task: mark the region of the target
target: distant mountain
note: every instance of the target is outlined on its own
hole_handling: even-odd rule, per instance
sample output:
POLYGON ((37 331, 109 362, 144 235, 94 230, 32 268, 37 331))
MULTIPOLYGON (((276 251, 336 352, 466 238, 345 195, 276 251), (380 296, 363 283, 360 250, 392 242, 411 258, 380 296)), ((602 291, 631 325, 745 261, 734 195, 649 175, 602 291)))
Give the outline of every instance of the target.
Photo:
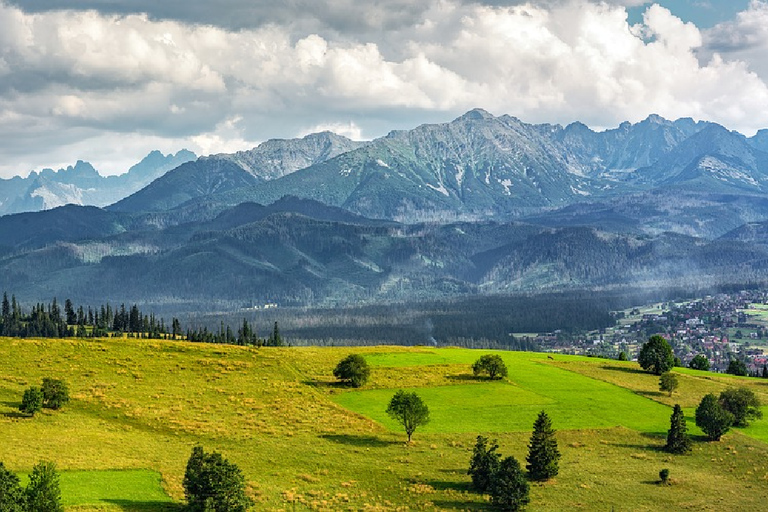
POLYGON ((285 176, 299 169, 307 167, 359 147, 363 144, 329 132, 308 135, 301 139, 284 140, 280 139, 266 141, 254 149, 233 154, 222 154, 204 157, 181 166, 134 194, 114 204, 111 209, 115 211, 153 211, 170 209, 192 199, 204 198, 251 186, 285 176))
POLYGON ((151 152, 140 162, 121 175, 104 177, 99 174, 90 163, 79 161, 73 166, 55 171, 46 168, 40 172, 33 172, 26 178, 15 177, 9 180, 0 180, 0 215, 45 210, 68 204, 106 206, 142 188, 171 169, 195 158, 194 153, 183 150, 175 154, 164 155, 158 151, 151 152))
POLYGON ((624 123, 615 129, 596 132, 577 122, 564 128, 558 125, 531 125, 509 116, 496 117, 477 108, 449 123, 420 126, 412 130, 396 132, 284 176, 271 179, 228 180, 227 187, 200 187, 207 177, 220 174, 210 162, 198 161, 196 173, 186 172, 191 183, 181 189, 194 188, 194 192, 168 201, 177 186, 160 192, 157 183, 114 208, 135 211, 164 209, 180 204, 182 200, 211 201, 230 206, 247 201, 268 204, 288 195, 314 199, 371 218, 385 218, 404 222, 507 219, 544 212, 577 203, 598 202, 674 187, 706 193, 762 194, 768 179, 768 153, 762 152, 763 134, 750 139, 715 124, 685 118, 673 122, 654 115, 636 124, 624 123))

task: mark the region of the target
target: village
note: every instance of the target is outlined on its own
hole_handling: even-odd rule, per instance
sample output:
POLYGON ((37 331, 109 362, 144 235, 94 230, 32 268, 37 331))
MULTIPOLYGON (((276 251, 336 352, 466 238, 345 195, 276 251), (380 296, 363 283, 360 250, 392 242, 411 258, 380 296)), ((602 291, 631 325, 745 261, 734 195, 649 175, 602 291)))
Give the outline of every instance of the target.
POLYGON ((667 302, 616 312, 617 326, 579 336, 573 336, 560 332, 537 336, 536 340, 544 350, 561 353, 618 359, 622 356, 634 361, 643 343, 651 336, 659 334, 669 341, 681 366, 687 366, 696 355, 704 355, 710 363, 710 371, 725 372, 731 360, 735 359, 744 362, 750 375, 761 376, 768 365, 768 291, 741 291, 734 293, 724 293, 686 302, 667 302))

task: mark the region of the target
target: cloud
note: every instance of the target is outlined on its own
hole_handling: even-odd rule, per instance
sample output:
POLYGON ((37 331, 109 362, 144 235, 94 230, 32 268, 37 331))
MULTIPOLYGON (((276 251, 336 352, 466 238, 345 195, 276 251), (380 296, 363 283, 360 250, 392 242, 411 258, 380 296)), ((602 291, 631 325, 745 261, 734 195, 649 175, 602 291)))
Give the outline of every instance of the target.
POLYGON ((219 3, 190 2, 186 11, 175 2, 109 2, 110 12, 87 10, 104 2, 18 2, 24 9, 0 2, 0 152, 8 156, 0 165, 0 176, 79 158, 89 159, 113 172, 126 169, 154 145, 168 152, 185 146, 201 154, 245 149, 266 138, 299 136, 310 129, 333 129, 355 138, 367 138, 426 122, 446 121, 470 108, 481 107, 498 114, 509 113, 530 122, 567 122, 579 120, 596 127, 612 127, 625 120, 638 121, 653 112, 671 118, 687 116, 714 121, 749 133, 768 125, 768 87, 754 60, 766 41, 759 30, 766 3, 756 2, 732 23, 704 32, 656 4, 646 8, 642 23, 630 27, 625 6, 644 2, 568 0, 470 3, 453 0, 375 2, 372 7, 351 0, 273 3, 233 0, 223 9, 219 3), (219 10, 221 16, 240 16, 247 28, 221 22, 201 23, 204 14, 219 10), (741 31, 751 30, 753 44, 724 44, 741 31), (86 10, 48 10, 53 6, 79 7, 86 10), (121 160, 108 152, 126 151, 121 160), (98 151, 74 152, 98 145, 98 151))
POLYGON ((705 57, 710 57, 716 53, 730 59, 737 59, 748 63, 751 69, 758 73, 764 81, 768 81, 768 21, 768 2, 752 0, 748 9, 738 14, 735 19, 715 26, 705 33, 705 47, 702 53, 705 57))

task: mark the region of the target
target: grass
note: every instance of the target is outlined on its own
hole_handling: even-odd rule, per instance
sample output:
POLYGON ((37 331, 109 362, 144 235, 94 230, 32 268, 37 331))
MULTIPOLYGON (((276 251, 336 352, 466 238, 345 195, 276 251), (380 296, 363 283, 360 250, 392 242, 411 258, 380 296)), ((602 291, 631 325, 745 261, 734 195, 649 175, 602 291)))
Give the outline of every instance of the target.
POLYGON ((530 510, 759 510, 768 498, 768 445, 757 438, 731 431, 720 443, 696 442, 692 455, 674 458, 659 450, 671 411, 661 398, 650 399, 629 386, 639 375, 599 368, 593 376, 582 373, 601 361, 557 356, 550 361, 545 354, 502 354, 510 367, 511 384, 468 381, 469 365, 481 352, 453 349, 438 350, 389 347, 261 349, 139 340, 0 340, 0 459, 14 471, 25 472, 41 459, 54 460, 61 472, 67 511, 170 510, 183 499, 182 478, 191 447, 197 443, 221 453, 242 468, 258 510, 488 510, 487 498, 470 491, 466 469, 479 424, 496 422, 492 429, 505 455, 512 454, 523 462, 533 417, 543 406, 552 414, 562 455, 560 475, 552 482, 532 485, 530 510), (413 445, 404 445, 404 432, 375 417, 382 412, 375 407, 355 412, 339 404, 353 397, 380 392, 385 399, 397 388, 416 388, 429 397, 434 423, 415 434, 413 445), (61 411, 45 411, 32 419, 16 414, 23 388, 39 383, 43 376, 66 379, 74 399, 61 411), (360 392, 336 386, 330 374, 336 363, 351 352, 363 353, 374 367, 371 382, 360 392), (107 490, 108 479, 135 479, 137 488, 158 491, 158 476, 163 493, 174 501, 127 490, 130 482, 117 483, 127 493, 120 498, 107 490), (489 407, 452 413, 452 402, 480 397, 504 409, 504 415, 489 407), (673 486, 654 485, 662 467, 670 467, 673 486), (95 475, 107 478, 98 484, 68 480, 95 475), (609 401, 624 404, 622 413, 602 409, 609 401), (608 382, 606 375, 616 374, 628 382, 608 382))

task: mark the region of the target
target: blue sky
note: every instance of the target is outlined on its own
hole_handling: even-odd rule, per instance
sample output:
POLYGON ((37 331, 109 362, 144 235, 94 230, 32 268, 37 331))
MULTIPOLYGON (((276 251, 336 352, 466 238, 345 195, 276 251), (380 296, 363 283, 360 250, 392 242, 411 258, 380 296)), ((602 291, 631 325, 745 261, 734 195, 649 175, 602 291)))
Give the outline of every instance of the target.
POLYGON ((669 119, 684 117, 712 121, 749 135, 768 126, 768 0, 737 1, 625 0, 319 0, 0 0, 0 177, 25 174, 34 169, 65 167, 83 158, 105 174, 120 174, 155 148, 167 153, 187 148, 201 155, 248 149, 269 138, 291 138, 326 129, 357 139, 367 139, 430 122, 446 122, 473 108, 480 107, 496 115, 509 114, 531 123, 568 123, 579 120, 596 129, 615 127, 623 121, 639 122, 653 112, 669 119))
MULTIPOLYGON (((719 23, 730 20, 739 12, 745 10, 749 5, 749 0, 662 0, 655 2, 665 7, 685 21, 692 22, 700 28, 709 28, 719 23)), ((637 23, 641 21, 643 12, 647 6, 646 5, 627 8, 630 14, 630 22, 637 23)))

